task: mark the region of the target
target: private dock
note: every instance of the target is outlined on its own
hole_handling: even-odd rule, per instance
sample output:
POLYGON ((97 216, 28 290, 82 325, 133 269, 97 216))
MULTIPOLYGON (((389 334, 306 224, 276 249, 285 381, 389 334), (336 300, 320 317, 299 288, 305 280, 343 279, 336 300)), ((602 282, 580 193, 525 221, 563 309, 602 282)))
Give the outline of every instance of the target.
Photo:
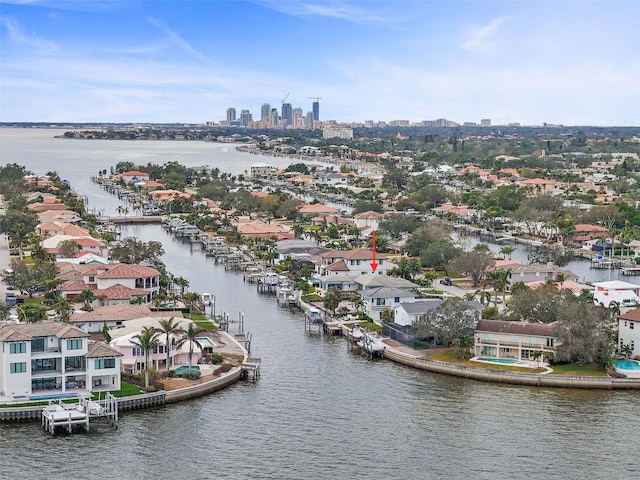
POLYGON ((247 378, 251 377, 254 382, 260 377, 261 359, 253 357, 247 357, 247 359, 242 363, 241 368, 241 374, 242 378, 247 378))
POLYGON ((75 431, 89 431, 90 418, 107 418, 113 426, 117 426, 118 416, 118 406, 116 397, 108 393, 103 401, 94 401, 87 398, 79 398, 77 403, 63 403, 61 399, 57 400, 50 400, 47 406, 43 407, 41 418, 42 427, 52 435, 58 430, 64 430, 68 433, 72 433, 75 431))

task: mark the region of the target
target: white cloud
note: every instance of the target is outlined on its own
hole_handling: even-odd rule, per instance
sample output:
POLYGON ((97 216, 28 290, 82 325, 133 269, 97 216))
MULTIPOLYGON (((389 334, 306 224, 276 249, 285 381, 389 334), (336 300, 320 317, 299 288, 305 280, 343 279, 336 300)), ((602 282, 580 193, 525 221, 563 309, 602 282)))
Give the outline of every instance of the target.
POLYGON ((15 18, 4 16, 0 18, 0 22, 7 32, 10 40, 16 44, 33 48, 40 50, 52 52, 58 50, 58 46, 54 43, 40 37, 32 33, 24 31, 15 19, 15 18))
POLYGON ((288 15, 300 17, 309 17, 313 16, 330 18, 342 20, 354 23, 379 24, 383 24, 392 22, 394 17, 387 12, 383 13, 374 11, 371 7, 377 4, 368 2, 365 9, 345 1, 323 1, 317 2, 305 1, 273 0, 253 0, 253 3, 261 5, 265 7, 288 15))
POLYGON ((497 45, 499 42, 495 37, 500 26, 511 20, 511 17, 506 16, 492 19, 489 23, 480 27, 473 28, 469 35, 469 37, 465 42, 461 44, 461 48, 469 50, 483 49, 497 45))

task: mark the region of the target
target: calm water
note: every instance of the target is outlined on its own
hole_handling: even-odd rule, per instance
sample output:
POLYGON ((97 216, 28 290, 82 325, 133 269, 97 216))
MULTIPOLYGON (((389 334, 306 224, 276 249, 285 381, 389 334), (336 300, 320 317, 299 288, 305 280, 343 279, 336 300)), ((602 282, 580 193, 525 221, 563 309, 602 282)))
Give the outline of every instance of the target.
MULTIPOLYGON (((118 431, 97 428, 88 434, 50 437, 36 424, 0 424, 0 478, 61 479, 113 478, 317 479, 510 478, 636 478, 640 476, 639 393, 631 392, 548 390, 494 385, 420 372, 383 361, 369 361, 349 352, 342 338, 305 332, 301 313, 278 305, 274 298, 256 293, 255 286, 244 284, 241 275, 227 273, 187 244, 173 240, 159 226, 127 227, 125 234, 164 242, 168 269, 192 282, 189 289, 216 294, 217 311, 225 310, 235 319, 241 310, 245 315, 245 329, 253 334, 253 354, 263 359, 262 378, 256 383, 242 382, 214 395, 169 407, 123 414, 118 431)), ((39 131, 37 140, 2 132, 1 163, 18 162, 42 174, 49 169, 42 162, 55 164, 58 172, 88 194, 91 206, 108 209, 118 204, 93 191, 86 177, 101 168, 108 168, 106 157, 133 157, 144 149, 131 142, 71 142, 62 146, 39 131), (32 152, 31 141, 36 141, 43 157, 22 156, 20 144, 32 152), (92 161, 91 145, 100 153, 100 160, 92 161)), ((173 147, 197 165, 197 153, 202 147, 184 142, 173 147)), ((254 162, 256 157, 238 154, 239 161, 254 162)), ((143 145, 154 150, 152 142, 143 145)))

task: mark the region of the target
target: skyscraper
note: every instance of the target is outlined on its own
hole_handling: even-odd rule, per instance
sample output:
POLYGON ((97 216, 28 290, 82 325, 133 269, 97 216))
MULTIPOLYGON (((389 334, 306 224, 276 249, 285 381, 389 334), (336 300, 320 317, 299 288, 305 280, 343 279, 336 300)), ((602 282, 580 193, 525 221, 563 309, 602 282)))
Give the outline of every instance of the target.
POLYGON ((232 107, 231 107, 227 109, 226 115, 226 119, 228 124, 231 124, 231 122, 236 120, 236 109, 232 107))
POLYGON ((253 121, 252 116, 252 115, 249 110, 242 110, 241 113, 240 118, 240 122, 242 126, 247 127, 253 121))
POLYGON ((270 118, 271 109, 271 105, 268 103, 263 103, 261 109, 261 119, 260 117, 261 122, 269 122, 270 118))
POLYGON ((292 105, 289 103, 283 103, 282 106, 281 119, 284 126, 290 125, 292 122, 292 105))
POLYGON ((314 101, 312 105, 313 117, 314 121, 319 121, 319 101, 314 101))

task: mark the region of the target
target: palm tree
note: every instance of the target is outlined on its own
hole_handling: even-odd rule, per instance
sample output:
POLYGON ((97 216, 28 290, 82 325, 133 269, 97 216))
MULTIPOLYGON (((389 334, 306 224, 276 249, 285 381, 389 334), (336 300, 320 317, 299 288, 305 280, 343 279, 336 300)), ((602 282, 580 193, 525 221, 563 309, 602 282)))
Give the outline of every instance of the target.
POLYGON ((513 252, 518 248, 510 246, 509 246, 505 246, 500 249, 500 253, 506 256, 510 259, 513 252))
POLYGON ((182 277, 176 277, 172 280, 174 284, 180 287, 180 296, 182 297, 184 294, 185 289, 189 287, 189 281, 182 277))
POLYGON ((555 280, 559 285, 561 291, 563 287, 563 283, 567 280, 568 277, 567 274, 563 272, 559 272, 555 277, 555 280))
POLYGON ((177 335, 183 331, 179 326, 179 322, 172 317, 171 317, 167 319, 164 318, 159 320, 159 326, 155 329, 158 334, 165 334, 166 371, 169 371, 170 355, 170 339, 171 335, 177 335))
POLYGON ((330 288, 326 293, 324 299, 323 304, 326 309, 332 311, 332 316, 335 316, 335 312, 339 305, 341 300, 341 293, 335 288, 330 288))
POLYGON ((24 226, 25 225, 18 223, 13 224, 6 233, 10 241, 13 246, 18 248, 19 255, 19 259, 22 260, 24 259, 24 254, 23 247, 26 243, 26 241, 31 233, 31 231, 24 226))
POLYGON ((360 317, 360 311, 364 306, 364 301, 360 295, 354 295, 351 299, 350 301, 356 310, 356 314, 357 312, 359 319, 360 317))
POLYGON ((61 296, 53 306, 56 312, 60 315, 60 319, 64 322, 67 322, 73 309, 73 307, 67 299, 61 296))
POLYGON ((499 268, 490 272, 490 277, 492 281, 494 289, 502 292, 503 296, 503 302, 506 298, 506 292, 507 288, 510 284, 509 279, 511 272, 512 271, 499 268))
POLYGON ((95 300, 95 296, 92 290, 87 289, 82 291, 74 297, 74 301, 79 301, 83 303, 83 310, 91 311, 91 302, 95 300))
POLYGON ((200 294, 196 292, 188 292, 183 295, 183 300, 188 304, 189 308, 189 316, 191 319, 194 304, 200 300, 200 294))
POLYGON ((142 349, 145 357, 145 392, 149 387, 149 361, 150 353, 158 346, 159 342, 156 331, 153 327, 145 326, 139 334, 137 334, 131 338, 131 342, 136 346, 142 349))
POLYGON ((183 329, 183 336, 177 345, 179 349, 183 344, 189 342, 189 372, 191 372, 192 366, 192 362, 194 346, 198 347, 202 351, 203 348, 201 343, 197 339, 198 336, 205 332, 205 330, 197 327, 194 322, 190 322, 188 329, 185 332, 183 329))

